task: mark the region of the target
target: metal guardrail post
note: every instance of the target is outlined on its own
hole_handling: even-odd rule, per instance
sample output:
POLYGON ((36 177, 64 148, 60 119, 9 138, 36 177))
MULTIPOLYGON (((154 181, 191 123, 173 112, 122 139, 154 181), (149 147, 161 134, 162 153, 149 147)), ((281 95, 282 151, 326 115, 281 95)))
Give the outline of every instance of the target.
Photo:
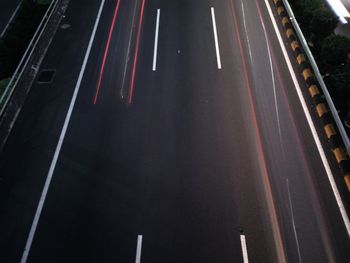
POLYGON ((319 83, 332 114, 343 141, 348 154, 350 154, 350 141, 343 124, 340 118, 332 99, 329 93, 326 85, 320 72, 316 62, 314 58, 306 40, 301 30, 292 10, 288 1, 289 0, 282 0, 285 6, 287 12, 290 18, 290 20, 301 42, 303 48, 310 62, 312 68, 319 83))
POLYGON ((0 99, 0 118, 1 118, 18 83, 18 82, 27 66, 28 63, 34 51, 36 46, 42 35, 59 1, 60 0, 52 0, 39 25, 27 48, 18 65, 12 77, 0 99))

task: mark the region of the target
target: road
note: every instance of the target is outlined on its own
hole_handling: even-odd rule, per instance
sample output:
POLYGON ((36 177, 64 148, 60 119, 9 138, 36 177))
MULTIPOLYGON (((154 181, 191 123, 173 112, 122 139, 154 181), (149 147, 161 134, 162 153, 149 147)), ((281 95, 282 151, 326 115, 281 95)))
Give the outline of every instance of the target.
POLYGON ((347 10, 349 10, 350 8, 350 1, 348 0, 341 0, 341 1, 347 10))
MULTIPOLYGON (((0 157, 0 235, 1 262, 59 262, 249 262, 296 262, 345 262, 350 257, 348 232, 327 176, 332 175, 339 184, 340 196, 345 199, 340 175, 312 107, 303 107, 299 95, 311 106, 307 93, 297 93, 297 85, 304 87, 298 76, 292 56, 281 48, 268 7, 275 11, 271 1, 189 0, 87 1, 70 1, 62 27, 57 34, 41 69, 56 69, 52 83, 35 83, 0 157), (316 145, 314 137, 319 138, 320 145, 316 145), (306 119, 308 111, 313 119, 306 119)), ((277 32, 283 32, 277 19, 277 32)))
POLYGON ((15 12, 21 1, 19 0, 13 0, 11 1, 1 1, 0 6, 0 34, 2 35, 5 29, 15 12))

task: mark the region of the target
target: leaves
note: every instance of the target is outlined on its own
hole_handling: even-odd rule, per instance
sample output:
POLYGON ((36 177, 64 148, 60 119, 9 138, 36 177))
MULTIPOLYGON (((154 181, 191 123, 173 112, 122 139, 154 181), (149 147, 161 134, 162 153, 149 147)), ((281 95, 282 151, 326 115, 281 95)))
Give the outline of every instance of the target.
POLYGON ((321 53, 321 57, 324 63, 330 66, 339 66, 342 64, 346 63, 349 59, 348 54, 349 56, 350 50, 350 39, 346 37, 332 34, 334 35, 330 35, 322 41, 321 53))

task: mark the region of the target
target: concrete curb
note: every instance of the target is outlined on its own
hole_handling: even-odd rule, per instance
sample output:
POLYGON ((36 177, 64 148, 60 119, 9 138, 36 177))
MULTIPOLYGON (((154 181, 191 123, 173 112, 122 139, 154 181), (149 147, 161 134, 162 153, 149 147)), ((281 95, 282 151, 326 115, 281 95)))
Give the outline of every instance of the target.
POLYGON ((328 106, 321 94, 318 82, 307 60, 303 50, 295 33, 283 3, 282 0, 273 0, 280 18, 287 37, 290 42, 291 49, 292 49, 301 74, 307 85, 308 92, 311 97, 315 107, 317 115, 321 120, 323 125, 323 129, 328 140, 334 156, 339 166, 343 176, 344 181, 349 193, 350 193, 350 160, 344 148, 341 137, 338 133, 335 127, 333 118, 331 114, 328 106))

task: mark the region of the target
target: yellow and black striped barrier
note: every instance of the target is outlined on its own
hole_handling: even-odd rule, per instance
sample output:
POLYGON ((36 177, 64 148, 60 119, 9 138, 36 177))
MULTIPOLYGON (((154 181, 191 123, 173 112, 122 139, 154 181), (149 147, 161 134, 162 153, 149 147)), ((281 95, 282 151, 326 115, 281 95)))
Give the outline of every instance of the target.
POLYGON ((344 180, 349 193, 350 193, 350 159, 344 148, 341 138, 334 124, 334 121, 327 105, 320 92, 319 85, 307 60, 304 52, 299 42, 284 6, 282 0, 272 0, 277 8, 277 12, 280 17, 284 29, 285 29, 287 38, 290 42, 291 49, 292 49, 296 59, 296 61, 299 66, 301 74, 307 84, 308 92, 311 97, 316 109, 317 116, 321 119, 325 134, 330 144, 334 156, 338 164, 343 175, 344 180))

